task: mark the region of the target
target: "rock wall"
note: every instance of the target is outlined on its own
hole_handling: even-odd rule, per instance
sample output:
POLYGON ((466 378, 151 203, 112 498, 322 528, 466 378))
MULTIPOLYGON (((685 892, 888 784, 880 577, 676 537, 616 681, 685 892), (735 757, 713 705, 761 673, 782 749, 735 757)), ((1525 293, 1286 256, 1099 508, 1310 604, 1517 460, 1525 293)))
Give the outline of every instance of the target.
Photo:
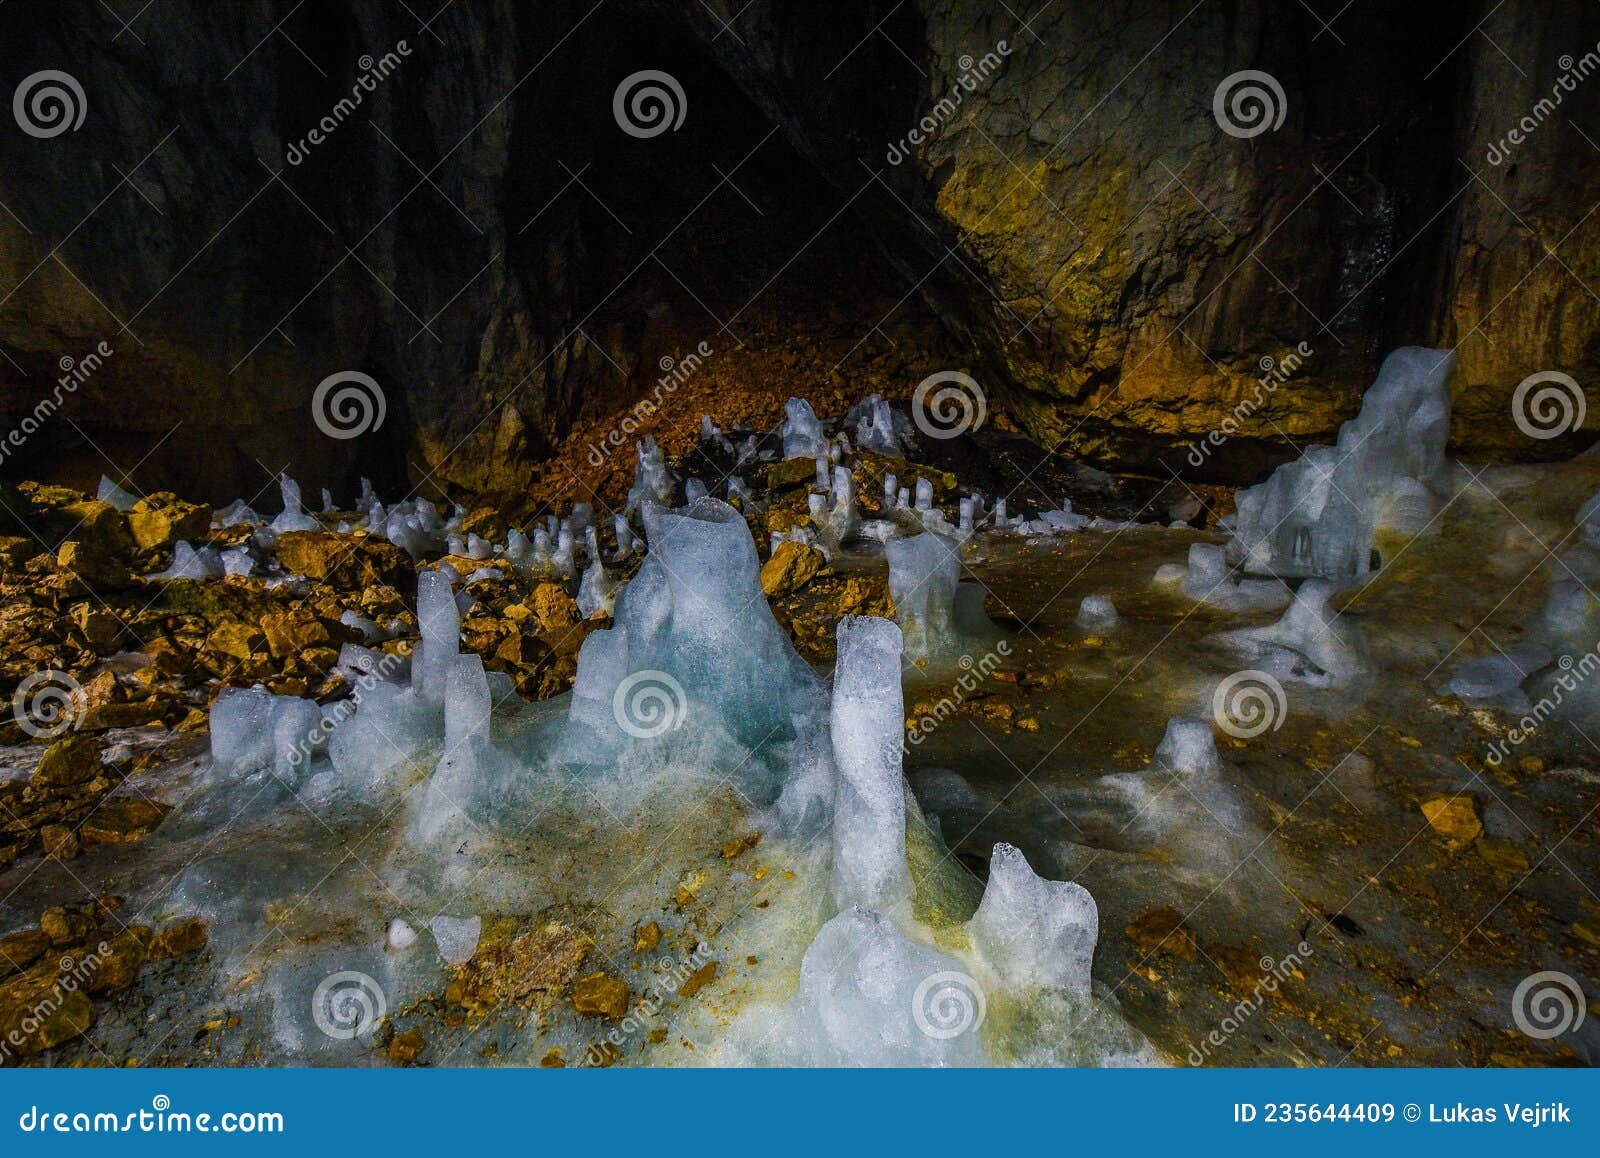
POLYGON ((884 321, 860 289, 937 315, 995 401, 1041 442, 1105 465, 1244 482, 1350 415, 1386 349, 1411 342, 1457 347, 1455 449, 1468 457, 1537 458, 1572 452, 1584 439, 1531 440, 1509 421, 1512 389, 1538 369, 1600 383, 1600 213, 1600 16, 1591 7, 1519 1, 1349 5, 1328 26, 1305 6, 1250 0, 1126 0, 1046 5, 1034 16, 975 0, 874 0, 798 5, 773 0, 480 2, 451 5, 429 23, 381 0, 336 0, 284 14, 277 3, 168 0, 123 25, 99 5, 13 2, 0 7, 7 92, 42 69, 70 73, 86 98, 82 127, 43 139, 0 122, 0 423, 13 431, 47 399, 60 399, 0 466, 8 475, 98 475, 108 460, 143 482, 221 498, 257 493, 279 467, 346 490, 363 471, 387 484, 516 491, 582 411, 624 406, 649 387, 660 353, 697 334, 730 341, 740 317, 796 287, 844 333, 839 352, 776 376, 771 388, 804 392, 807 375, 852 375, 849 335, 884 321), (687 94, 682 128, 648 139, 619 132, 611 100, 621 78, 646 67, 670 72, 687 94), (313 391, 338 371, 367 373, 383 388, 385 423, 356 439, 330 438, 311 420, 313 391), (1219 83, 1244 69, 1270 74, 1282 124, 1252 137, 1223 132, 1212 103, 1219 83), (1254 395, 1263 403, 1195 464, 1185 450, 1254 395), (1268 358, 1284 380, 1261 390, 1268 358))

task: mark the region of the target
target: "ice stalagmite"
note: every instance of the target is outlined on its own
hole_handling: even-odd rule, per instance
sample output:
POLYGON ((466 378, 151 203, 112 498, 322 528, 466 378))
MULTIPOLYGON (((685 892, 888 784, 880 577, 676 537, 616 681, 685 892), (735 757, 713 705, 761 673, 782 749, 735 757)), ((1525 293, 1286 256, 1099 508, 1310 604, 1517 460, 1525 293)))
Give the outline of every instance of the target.
POLYGON ((783 455, 786 460, 801 457, 828 458, 828 446, 821 422, 816 416, 809 402, 798 398, 789 398, 785 408, 785 416, 779 431, 783 447, 783 455))
POLYGON ((413 686, 421 699, 436 702, 443 702, 447 675, 459 652, 460 615, 448 576, 437 570, 420 572, 418 579, 418 619, 421 637, 412 660, 413 686))
POLYGON ((1311 446, 1300 459, 1278 468, 1266 482, 1239 492, 1229 556, 1251 571, 1286 576, 1319 576, 1342 583, 1359 578, 1382 564, 1378 535, 1384 531, 1415 533, 1429 518, 1435 505, 1426 487, 1442 473, 1450 413, 1448 384, 1455 361, 1454 352, 1406 346, 1388 355, 1356 418, 1342 425, 1335 446, 1311 446))
POLYGON ((978 911, 967 925, 975 946, 1010 988, 1058 988, 1081 1000, 1090 996, 1092 960, 1098 934, 1098 909, 1090 892, 1074 882, 1046 880, 1034 874, 1022 852, 1009 844, 999 844, 993 849, 989 878, 978 911))
POLYGON ((833 838, 834 857, 832 889, 835 902, 842 908, 857 905, 884 911, 905 901, 911 890, 905 850, 905 801, 901 759, 904 710, 900 687, 902 632, 889 620, 847 616, 838 627, 838 658, 831 706, 831 730, 837 776, 833 838))
POLYGON ((925 532, 912 537, 891 540, 884 545, 890 568, 889 585, 897 619, 904 634, 906 657, 912 661, 950 650, 955 638, 954 603, 960 572, 959 548, 954 540, 933 532, 925 532))

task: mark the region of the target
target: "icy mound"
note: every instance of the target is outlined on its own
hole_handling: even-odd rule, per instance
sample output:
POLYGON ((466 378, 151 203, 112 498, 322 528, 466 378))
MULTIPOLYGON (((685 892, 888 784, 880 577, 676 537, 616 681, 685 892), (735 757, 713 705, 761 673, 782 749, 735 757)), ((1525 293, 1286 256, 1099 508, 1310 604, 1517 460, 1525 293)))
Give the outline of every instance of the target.
POLYGON ((1407 347, 1394 351, 1385 360, 1356 417, 1342 426, 1335 446, 1310 447, 1302 457, 1277 469, 1266 482, 1239 492, 1229 556, 1250 571, 1285 576, 1318 576, 1341 582, 1357 579, 1380 566, 1378 535, 1386 530, 1413 535, 1427 523, 1436 506, 1427 486, 1443 471, 1450 410, 1448 383, 1456 359, 1452 351, 1407 347))
POLYGON ((803 457, 827 459, 828 455, 828 442, 821 423, 808 401, 798 398, 791 398, 786 402, 785 417, 779 430, 785 460, 803 457))
POLYGON ((1329 603, 1335 589, 1324 580, 1309 580, 1300 586, 1284 616, 1269 626, 1228 632, 1217 637, 1219 642, 1251 661, 1253 667, 1266 672, 1280 680, 1298 682, 1320 689, 1346 685, 1366 671, 1353 634, 1329 603))
POLYGON ((983 589, 975 583, 961 583, 960 545, 956 539, 932 530, 907 538, 891 539, 884 544, 889 567, 889 590, 904 637, 906 662, 926 666, 937 661, 953 662, 974 646, 989 647, 1001 634, 983 611, 983 589))

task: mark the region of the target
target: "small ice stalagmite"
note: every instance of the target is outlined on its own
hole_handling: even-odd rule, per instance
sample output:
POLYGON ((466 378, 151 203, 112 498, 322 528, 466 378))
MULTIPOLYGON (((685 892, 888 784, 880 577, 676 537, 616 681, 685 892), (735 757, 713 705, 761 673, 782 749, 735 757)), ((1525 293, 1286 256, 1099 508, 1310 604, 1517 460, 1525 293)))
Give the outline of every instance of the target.
POLYGON ((829 453, 828 442, 821 424, 808 401, 798 398, 790 398, 785 405, 785 417, 779 428, 784 460, 804 457, 826 459, 829 453))
POLYGON ((1450 414, 1448 383, 1456 360, 1453 351, 1406 347, 1389 354, 1355 418, 1341 426, 1335 446, 1311 446, 1301 458, 1278 468, 1265 482, 1237 493, 1237 512, 1224 522, 1234 531, 1229 557, 1253 572, 1289 576, 1319 576, 1342 584, 1357 580, 1380 566, 1378 539, 1381 532, 1414 533, 1426 524, 1436 506, 1427 486, 1442 475, 1450 414))
POLYGON ((150 574, 147 578, 154 580, 173 579, 202 579, 219 577, 228 572, 222 556, 214 547, 206 546, 196 549, 187 542, 181 540, 174 544, 172 559, 167 569, 150 574))
POLYGON ((280 491, 285 509, 272 521, 271 528, 275 533, 296 531, 318 530, 320 525, 315 518, 305 513, 302 502, 301 488, 295 480, 285 474, 280 476, 280 491))
POLYGON ((96 498, 100 501, 106 502, 117 509, 125 512, 131 510, 137 501, 137 497, 118 485, 106 475, 102 475, 98 487, 96 498))
POLYGON ((889 620, 846 616, 838 626, 838 658, 832 694, 831 731, 837 777, 834 812, 832 893, 839 907, 860 906, 886 912, 904 904, 912 893, 905 848, 905 803, 902 758, 904 708, 901 691, 902 630, 889 620))
POLYGON ((911 537, 887 540, 884 550, 889 564, 889 586, 895 609, 895 618, 904 633, 906 661, 914 663, 956 658, 963 647, 975 642, 990 643, 1000 633, 983 611, 983 589, 975 583, 960 583, 959 541, 945 534, 929 530, 911 537))
POLYGON ((664 455, 653 437, 647 436, 637 444, 637 460, 635 480, 627 495, 624 513, 630 516, 637 512, 646 501, 666 504, 672 502, 677 480, 665 463, 664 455))
POLYGON ((417 614, 421 638, 414 652, 412 661, 413 685, 420 700, 443 703, 448 673, 459 654, 460 628, 460 613, 448 576, 438 570, 424 570, 418 576, 417 614))
POLYGON ((596 557, 584 572, 575 598, 581 615, 586 619, 601 611, 612 614, 617 584, 607 572, 603 562, 596 557))
POLYGON ((1190 546, 1187 569, 1167 564, 1157 571, 1156 581, 1159 585, 1172 577, 1179 579, 1183 593, 1193 599, 1230 611, 1268 610, 1283 606, 1290 601, 1291 593, 1281 580, 1254 578, 1234 579, 1223 546, 1207 543, 1195 543, 1190 546))
POLYGON ((1019 849, 1001 843, 993 848, 990 873, 979 908, 967 926, 974 945, 1010 989, 1059 989, 1082 1001, 1090 997, 1092 960, 1098 935, 1098 909, 1090 892, 1073 882, 1047 880, 1036 875, 1019 849))
POLYGON ((1076 622, 1079 627, 1091 631, 1104 631, 1116 625, 1119 619, 1118 612, 1110 599, 1102 595, 1090 595, 1083 598, 1076 616, 1076 622))
POLYGON ((415 802, 411 823, 413 836, 424 842, 432 842, 447 832, 453 837, 470 827, 467 817, 489 786, 485 783, 490 749, 491 694, 481 657, 472 654, 452 656, 444 674, 444 749, 425 790, 415 802))
POLYGON ((911 423, 902 415, 896 414, 882 397, 873 393, 845 414, 845 424, 854 429, 856 445, 863 449, 894 458, 905 458, 905 444, 910 435, 911 423))

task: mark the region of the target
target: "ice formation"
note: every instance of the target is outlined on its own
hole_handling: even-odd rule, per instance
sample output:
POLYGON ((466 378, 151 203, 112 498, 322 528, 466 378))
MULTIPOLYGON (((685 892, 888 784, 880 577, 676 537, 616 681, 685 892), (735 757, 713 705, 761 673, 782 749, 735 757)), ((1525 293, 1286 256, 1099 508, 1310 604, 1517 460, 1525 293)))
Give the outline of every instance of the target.
POLYGON ((904 633, 904 658, 911 663, 955 659, 966 646, 993 641, 999 633, 983 611, 983 591, 976 583, 961 583, 960 547, 955 538, 933 531, 925 531, 912 537, 891 539, 884 544, 889 566, 889 587, 898 623, 904 633))
POLYGON ((1197 543, 1190 546, 1187 566, 1163 565, 1154 577, 1157 585, 1179 583, 1184 594, 1193 599, 1229 611, 1270 610, 1285 606, 1292 598, 1289 589, 1279 579, 1245 578, 1234 579, 1223 546, 1207 543, 1197 543))
POLYGON ((1115 626, 1119 618, 1116 608, 1108 597, 1100 595, 1089 595, 1081 600, 1075 621, 1079 627, 1091 631, 1103 631, 1115 626))
MULTIPOLYGON (((797 992, 769 990, 745 1003, 733 1028, 708 1028, 707 1055, 726 1062, 1032 1064, 1154 1060, 1110 1006, 1093 997, 1089 973, 1097 927, 1094 902, 1080 886, 1038 879, 1017 849, 996 847, 988 888, 978 898, 910 797, 903 775, 902 628, 889 620, 848 617, 839 625, 838 660, 831 689, 801 660, 761 595, 758 558, 744 518, 731 506, 706 496, 679 510, 642 502, 649 553, 616 599, 614 625, 587 635, 571 695, 526 706, 460 642, 462 602, 447 564, 419 572, 416 609, 421 638, 408 658, 346 643, 337 665, 353 686, 351 699, 327 705, 256 689, 224 691, 213 708, 211 788, 192 820, 203 832, 208 808, 224 816, 247 791, 252 815, 296 818, 312 806, 325 826, 395 814, 398 826, 371 939, 340 948, 321 935, 275 955, 260 991, 274 999, 277 1042, 287 1058, 346 1057, 357 1047, 307 1034, 298 1011, 316 1004, 315 978, 358 970, 396 1001, 436 983, 438 963, 468 962, 487 933, 488 890, 517 864, 505 851, 558 801, 620 817, 653 800, 692 819, 720 785, 731 786, 761 832, 820 863, 784 896, 797 992), (424 925, 438 954, 415 951, 424 925), (927 914, 963 911, 955 925, 927 914), (986 1025, 984 1009, 1006 1012, 986 1025)), ((938 592, 937 606, 901 584, 911 623, 954 625, 959 617, 952 542, 930 534, 894 541, 938 592)), ((250 926, 252 905, 223 865, 204 862, 186 871, 179 894, 226 929, 250 926)), ((368 644, 379 644, 390 629, 351 615, 368 644)), ((255 854, 250 870, 273 882, 278 874, 255 854)), ((728 936, 757 935, 736 922, 728 936)))
POLYGON ((1231 631, 1218 637, 1224 644, 1244 655, 1254 666, 1280 680, 1298 682, 1321 689, 1348 684, 1366 670, 1352 632, 1329 604, 1335 588, 1324 580, 1308 580, 1301 585, 1284 615, 1270 626, 1231 631))
POLYGON ((785 408, 785 417, 779 429, 785 460, 802 457, 826 459, 828 455, 828 442, 821 423, 808 401, 798 398, 789 398, 785 408))
POLYGON ((631 515, 639 511, 645 502, 670 503, 676 486, 676 479, 665 463, 664 456, 653 437, 647 436, 638 443, 635 481, 627 495, 625 513, 631 515))
POLYGON ((894 412, 886 401, 876 394, 871 394, 844 415, 844 425, 855 431, 855 443, 860 448, 890 457, 904 458, 912 432, 912 424, 904 415, 894 412))
POLYGON ((136 496, 130 493, 108 477, 102 474, 95 497, 100 501, 106 502, 117 509, 123 511, 130 511, 138 500, 136 496))
POLYGON ((1355 418, 1342 425, 1335 446, 1311 446, 1301 458, 1278 468, 1265 482, 1238 492, 1229 555, 1249 571, 1284 576, 1318 576, 1342 583, 1357 580, 1381 566, 1380 536, 1386 531, 1412 535, 1431 518, 1436 505, 1428 488, 1443 472, 1450 411, 1448 384, 1455 362, 1454 352, 1406 346, 1388 355, 1355 418))

